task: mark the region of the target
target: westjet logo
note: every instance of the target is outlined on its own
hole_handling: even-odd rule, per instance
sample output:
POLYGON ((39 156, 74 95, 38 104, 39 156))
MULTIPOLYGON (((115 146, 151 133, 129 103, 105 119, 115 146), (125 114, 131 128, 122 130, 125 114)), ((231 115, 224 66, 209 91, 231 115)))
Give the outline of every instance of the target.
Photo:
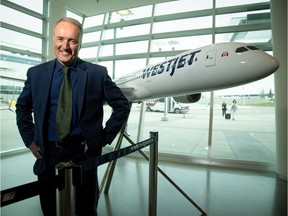
POLYGON ((187 54, 185 54, 179 57, 171 59, 160 64, 155 65, 150 68, 146 68, 143 70, 143 74, 142 79, 149 78, 150 76, 154 76, 158 74, 162 74, 165 70, 165 72, 170 72, 170 76, 173 76, 175 72, 175 70, 180 68, 184 67, 187 62, 188 65, 192 65, 194 61, 195 54, 201 52, 201 50, 197 50, 187 54))

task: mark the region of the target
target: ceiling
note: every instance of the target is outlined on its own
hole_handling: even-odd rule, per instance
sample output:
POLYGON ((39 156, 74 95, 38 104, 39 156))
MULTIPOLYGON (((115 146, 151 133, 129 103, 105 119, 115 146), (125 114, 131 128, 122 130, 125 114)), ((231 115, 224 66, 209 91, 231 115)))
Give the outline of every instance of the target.
POLYGON ((70 9, 71 11, 79 13, 79 15, 87 16, 87 17, 96 15, 101 14, 106 12, 115 11, 132 8, 146 5, 150 5, 155 3, 159 3, 171 1, 176 1, 174 0, 55 0, 55 1, 65 5, 67 5, 67 9, 70 9))

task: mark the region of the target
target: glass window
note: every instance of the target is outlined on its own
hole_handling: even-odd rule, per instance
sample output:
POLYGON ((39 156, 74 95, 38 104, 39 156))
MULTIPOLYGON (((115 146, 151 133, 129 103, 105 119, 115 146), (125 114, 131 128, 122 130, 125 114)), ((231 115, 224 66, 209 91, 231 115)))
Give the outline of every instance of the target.
POLYGON ((248 4, 259 3, 268 2, 270 1, 260 0, 236 0, 232 1, 228 0, 217 0, 216 2, 216 6, 217 8, 220 7, 235 6, 248 4))
POLYGON ((99 26, 103 24, 104 14, 102 14, 100 15, 88 17, 85 18, 83 26, 84 30, 86 28, 97 26, 99 26))
POLYGON ((108 73, 111 77, 113 80, 113 61, 105 61, 101 62, 96 63, 100 65, 101 65, 107 68, 108 72, 108 73))
POLYGON ((41 53, 42 51, 42 39, 33 37, 31 36, 20 33, 6 29, 0 28, 1 30, 1 41, 2 45, 25 50, 28 50, 32 52, 41 53))
POLYGON ((236 53, 240 53, 248 51, 249 50, 245 47, 240 47, 235 50, 236 53))
MULTIPOLYGON (((22 67, 26 68, 21 64, 27 64, 27 68, 29 64, 30 65, 37 65, 41 63, 42 61, 40 57, 35 57, 24 55, 17 53, 13 53, 6 51, 1 50, 0 53, 0 58, 3 62, 1 63, 4 65, 9 62, 11 63, 6 67, 10 68, 11 64, 14 64, 10 62, 14 62, 19 63, 22 65, 19 67, 24 68, 22 67)), ((22 74, 23 78, 26 78, 26 74, 22 74)), ((15 71, 15 69, 14 67, 10 70, 15 71)), ((21 78, 19 77, 17 76, 17 78, 21 78)), ((8 71, 10 71, 9 69, 8 71)))
POLYGON ((26 8, 32 10, 41 14, 43 13, 43 0, 7 0, 10 1, 21 6, 26 8))
POLYGON ((144 35, 149 34, 150 28, 150 24, 143 24, 141 25, 129 26, 117 29, 116 37, 119 38, 133 36, 144 35))
POLYGON ((271 30, 263 30, 259 31, 251 31, 247 32, 246 36, 244 38, 242 35, 238 37, 237 36, 237 41, 241 41, 247 43, 259 43, 268 42, 272 39, 272 35, 271 30), (261 35, 261 37, 258 36, 261 35))
POLYGON ((215 38, 215 39, 217 43, 222 42, 229 42, 231 41, 249 43, 266 43, 270 41, 272 37, 272 33, 271 30, 262 30, 258 31, 255 31, 241 32, 217 34, 215 38))
POLYGON ((99 55, 102 56, 112 56, 113 54, 113 49, 114 45, 103 45, 105 46, 101 46, 99 55))
POLYGON ((179 1, 173 1, 165 3, 162 3, 156 4, 155 11, 155 16, 161 15, 178 13, 191 11, 195 11, 204 9, 208 9, 212 8, 212 0, 204 0, 200 1, 196 0, 183 0, 179 1))
MULTIPOLYGON (((146 102, 144 100, 145 116, 145 120, 143 132, 143 139, 148 139, 150 130, 159 132, 158 150, 162 153, 183 156, 201 157, 206 158, 208 150, 207 147, 208 136, 209 108, 209 93, 202 93, 203 96, 198 103, 180 104, 189 107, 189 113, 173 113, 173 109, 176 104, 172 98, 168 97, 167 102, 168 110, 171 110, 166 116, 162 109, 159 111, 149 111, 146 106, 146 102)), ((132 109, 128 122, 128 126, 127 131, 133 140, 137 135, 140 105, 135 105, 132 109)))
POLYGON ((144 68, 146 64, 146 59, 132 59, 130 60, 119 60, 115 62, 115 71, 116 77, 114 78, 117 78, 124 75, 141 69, 142 68, 144 68))
POLYGON ((159 62, 163 61, 167 59, 167 57, 159 57, 155 58, 149 58, 149 64, 155 64, 159 62))
POLYGON ((117 11, 115 12, 111 12, 110 20, 108 20, 109 23, 113 23, 122 21, 133 20, 141 18, 150 17, 152 14, 152 5, 147 5, 149 6, 146 6, 134 8, 123 10, 117 11))
POLYGON ((241 25, 250 24, 262 23, 262 22, 266 21, 270 22, 270 10, 263 10, 259 11, 250 12, 234 13, 221 15, 217 15, 216 18, 216 27, 241 25))
MULTIPOLYGON (((25 147, 18 131, 15 118, 15 112, 10 112, 15 110, 16 101, 24 85, 24 81, 26 78, 26 73, 29 68, 42 62, 41 57, 37 58, 22 54, 17 53, 13 53, 2 50, 0 52, 0 75, 13 78, 15 80, 0 78, 0 83, 1 121, 1 147, 0 151, 3 152, 25 147)), ((7 29, 1 27, 0 30, 1 31, 0 44, 6 47, 13 49, 13 48, 35 53, 42 54, 42 38, 33 37, 19 32, 7 29)), ((42 34, 42 20, 40 19, 8 7, 1 5, 1 21, 27 30, 42 34)), ((43 0, 13 0, 11 2, 27 9, 27 11, 31 10, 42 15, 43 11, 43 0)))
MULTIPOLYGON (((41 59, 39 58, 30 57, 28 56, 16 53, 2 51, 0 52, 1 58, 0 56, 1 66, 1 75, 2 75, 10 77, 22 79, 26 79, 26 73, 28 69, 30 67, 41 63, 41 59)), ((13 81, 17 84, 20 84, 22 87, 23 83, 20 81, 13 81)))
POLYGON ((116 30, 112 29, 106 29, 108 30, 104 30, 103 33, 102 40, 114 39, 114 31, 116 30))
POLYGON ((218 91, 215 92, 214 105, 214 122, 212 147, 211 154, 213 158, 217 158, 247 161, 265 162, 266 163, 275 164, 275 148, 276 144, 275 133, 275 118, 274 95, 274 75, 270 75, 269 77, 252 83, 241 86, 218 91), (227 107, 226 113, 230 114, 230 118, 225 118, 225 114, 222 113, 222 103, 225 102, 227 107), (232 108, 233 100, 237 100, 237 108, 235 112, 232 108), (221 146, 221 151, 218 150, 221 146))
MULTIPOLYGON (((18 131, 17 125, 15 124, 16 120, 15 109, 16 100, 17 100, 19 94, 17 90, 17 96, 14 92, 16 93, 15 91, 7 93, 3 92, 4 85, 1 85, 1 118, 1 125, 0 129, 1 135, 1 143, 0 147, 1 153, 15 149, 24 148, 25 146, 22 140, 18 131)), ((11 88, 15 89, 17 86, 11 82, 7 85, 11 88)), ((21 88, 22 90, 23 85, 18 85, 22 87, 21 88)), ((1 81, 2 83, 2 78, 1 81)))
MULTIPOLYGON (((2 152, 25 147, 21 138, 16 124, 15 107, 16 101, 24 85, 24 81, 11 80, 0 78, 0 98, 1 108, 0 113, 1 117, 1 125, 0 129, 1 139, 0 151, 2 152)), ((25 80, 27 71, 30 67, 40 63, 41 61, 40 59, 28 57, 23 55, 2 51, 0 53, 0 75, 3 76, 25 80)))
POLYGON ((100 39, 101 32, 99 31, 97 32, 87 33, 83 34, 82 44, 83 43, 91 42, 95 41, 99 41, 100 39))
POLYGON ((98 47, 91 47, 87 48, 81 48, 79 52, 79 57, 82 58, 95 58, 97 55, 98 47))
MULTIPOLYGON (((244 85, 214 92, 212 144, 212 149, 208 149, 209 119, 211 106, 210 101, 211 92, 202 92, 200 100, 196 103, 189 103, 184 105, 189 107, 189 112, 180 114, 159 112, 146 112, 142 139, 148 138, 150 131, 159 131, 159 152, 199 158, 212 158, 275 163, 275 148, 274 85, 274 76, 272 75, 259 81, 244 85), (226 119, 222 114, 221 106, 224 99, 227 104, 227 112, 231 112, 231 106, 233 98, 237 100, 238 109, 234 117, 234 121, 226 119), (163 121, 164 117, 168 117, 169 121, 163 121)), ((200 16, 192 18, 163 21, 170 14, 190 12, 213 9, 213 0, 198 1, 194 0, 181 0, 155 4, 155 16, 161 16, 161 22, 154 22, 153 33, 162 38, 154 39, 152 34, 150 51, 154 53, 175 50, 185 50, 198 48, 212 43, 213 34, 192 36, 193 33, 202 34, 203 29, 212 29, 212 14, 204 17, 200 16), (182 31, 191 32, 191 36, 177 37, 169 36, 168 32, 175 33, 179 36, 182 31)), ((96 26, 101 27, 105 18, 105 28, 101 37, 101 31, 86 33, 83 37, 83 42, 94 44, 101 40, 109 40, 109 44, 115 38, 129 38, 133 41, 138 38, 132 36, 147 35, 150 31, 150 24, 137 23, 137 19, 152 17, 152 5, 88 17, 84 18, 84 29, 96 26), (133 20, 133 26, 115 27, 109 23, 127 24, 124 22, 133 20)), ((140 41, 120 43, 111 44, 84 48, 80 50, 80 58, 96 61, 98 53, 100 57, 98 64, 107 67, 109 75, 113 78, 122 76, 131 72, 143 69, 147 62, 146 58, 136 59, 138 53, 147 53, 150 41, 140 41), (114 55, 126 55, 135 59, 108 61, 102 61, 101 57, 108 57, 112 59, 114 55)), ((1 146, 1 151, 24 146, 19 135, 15 121, 15 113, 10 112, 9 108, 15 109, 15 102, 23 83, 1 79, 1 106, 5 108, 1 112, 6 114, 1 116, 1 123, 6 125, 1 128, 1 146)), ((235 13, 216 15, 215 27, 227 27, 228 32, 240 25, 270 23, 270 10, 258 10, 253 11, 246 11, 235 13)), ((18 54, 13 54, 2 51, 0 60, 1 66, 1 74, 26 78, 26 71, 32 65, 40 63, 40 59, 34 59, 18 54)), ((36 38, 17 32, 1 28, 1 44, 9 47, 41 53, 42 49, 42 39, 36 38)), ((215 43, 235 41, 257 44, 271 43, 271 30, 248 31, 215 34, 215 43)), ((0 7, 6 11, 7 17, 1 18, 3 22, 41 33, 42 29, 42 21, 11 9, 5 6, 0 7), (31 27, 30 22, 37 22, 31 27), (18 17, 23 20, 14 20, 18 17)), ((133 140, 137 138, 140 106, 134 103, 128 123, 128 132, 133 140)), ((12 2, 42 14, 43 1, 35 0, 11 0, 12 2), (37 9, 36 5, 42 6, 37 9)), ((235 1, 223 0, 216 0, 217 7, 226 7, 260 3, 263 0, 239 0, 235 1)), ((168 56, 153 58, 148 58, 151 64, 164 61, 168 56)), ((83 17, 69 11, 67 15, 75 18, 82 23, 83 17)), ((168 97, 168 108, 172 108, 176 103, 172 98, 168 97)), ((177 84, 172 82, 164 84, 171 85, 177 84)), ((254 48, 247 45, 248 49, 254 48)))
POLYGON ((23 13, 7 7, 0 5, 1 14, 0 18, 2 22, 4 22, 8 23, 12 25, 18 26, 22 28, 30 30, 38 33, 42 33, 42 20, 39 19, 23 13))
POLYGON ((153 29, 153 33, 173 32, 177 31, 190 30, 205 28, 211 28, 212 26, 212 16, 209 16, 205 17, 193 18, 177 20, 169 21, 158 22, 154 23, 153 29))
POLYGON ((131 17, 130 15, 128 20, 137 19, 153 16, 152 15, 152 5, 149 5, 147 6, 132 8, 131 11, 133 14, 131 17))
POLYGON ((130 54, 137 53, 143 53, 147 52, 148 46, 148 41, 140 41, 138 42, 134 42, 126 43, 116 44, 116 55, 130 54))
POLYGON ((210 44, 211 44, 212 39, 212 35, 203 35, 199 36, 195 36, 183 37, 171 38, 155 40, 152 41, 151 50, 151 52, 170 51, 173 50, 184 50, 193 49, 210 44))
POLYGON ((234 95, 238 95, 243 96, 241 95, 246 95, 246 98, 243 99, 249 99, 247 95, 254 95, 250 97, 252 97, 256 96, 257 97, 262 93, 260 92, 264 91, 264 93, 268 95, 270 91, 274 92, 274 75, 270 75, 270 76, 260 80, 240 86, 232 88, 222 90, 218 90, 216 95, 228 95, 226 94, 234 95))
POLYGON ((83 23, 83 17, 80 16, 70 11, 67 11, 67 16, 73 18, 77 20, 81 23, 83 23))

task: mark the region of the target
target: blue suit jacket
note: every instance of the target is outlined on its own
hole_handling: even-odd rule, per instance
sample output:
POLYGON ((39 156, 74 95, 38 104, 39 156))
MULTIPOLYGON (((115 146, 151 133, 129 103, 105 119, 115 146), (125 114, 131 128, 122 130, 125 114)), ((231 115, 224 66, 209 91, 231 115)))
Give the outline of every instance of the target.
MULTIPOLYGON (((101 154, 102 148, 105 144, 110 144, 116 136, 123 124, 127 120, 130 110, 130 106, 128 101, 121 91, 110 78, 105 67, 98 65, 89 63, 78 59, 77 70, 78 75, 77 84, 77 104, 79 112, 79 121, 82 134, 88 146, 87 156, 96 156, 101 154), (113 111, 104 129, 102 125, 103 117, 103 103, 106 103, 112 107, 113 111)), ((42 154, 42 159, 37 159, 34 168, 34 173, 37 175, 44 171, 47 162, 45 156, 47 150, 46 146, 48 137, 48 107, 50 88, 52 80, 54 68, 57 59, 30 68, 27 73, 27 79, 25 82, 24 87, 17 101, 16 107, 17 123, 20 134, 26 146, 29 147, 33 141, 40 146, 42 154)))

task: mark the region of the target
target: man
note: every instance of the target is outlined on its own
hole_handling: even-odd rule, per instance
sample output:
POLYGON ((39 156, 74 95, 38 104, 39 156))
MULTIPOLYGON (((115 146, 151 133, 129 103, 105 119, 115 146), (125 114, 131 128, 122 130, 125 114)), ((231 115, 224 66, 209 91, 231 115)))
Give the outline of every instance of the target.
MULTIPOLYGON (((127 119, 130 111, 130 107, 129 103, 121 91, 110 78, 105 67, 89 63, 78 58, 83 32, 82 26, 77 20, 70 18, 62 18, 56 25, 54 31, 54 51, 57 59, 30 68, 27 73, 27 79, 25 82, 23 90, 17 101, 16 107, 17 123, 21 137, 26 145, 37 159, 34 166, 34 172, 38 177, 38 181, 53 182, 48 179, 52 180, 55 175, 55 165, 61 162, 70 160, 77 162, 93 157, 101 155, 102 149, 106 144, 110 144, 116 136, 123 124, 127 119), (105 102, 111 106, 113 111, 104 128, 102 127, 103 115, 103 103, 105 102), (66 76, 69 81, 65 82, 72 87, 71 106, 67 95, 62 98, 62 83, 66 76), (59 131, 67 126, 58 126, 68 119, 68 134, 64 133, 64 137, 59 131), (67 72, 62 71, 63 66, 68 66, 67 72), (59 107, 66 109, 60 114, 59 107), (69 107, 73 109, 68 111, 69 107)), ((82 178, 82 185, 76 192, 76 209, 77 215, 89 216, 97 215, 98 189, 97 170, 84 172, 82 178)), ((52 216, 56 215, 56 190, 51 190, 51 186, 45 185, 46 190, 40 193, 40 200, 43 214, 52 216)))
POLYGON ((227 106, 226 102, 224 101, 223 101, 221 106, 222 108, 222 116, 225 117, 226 116, 227 106))

